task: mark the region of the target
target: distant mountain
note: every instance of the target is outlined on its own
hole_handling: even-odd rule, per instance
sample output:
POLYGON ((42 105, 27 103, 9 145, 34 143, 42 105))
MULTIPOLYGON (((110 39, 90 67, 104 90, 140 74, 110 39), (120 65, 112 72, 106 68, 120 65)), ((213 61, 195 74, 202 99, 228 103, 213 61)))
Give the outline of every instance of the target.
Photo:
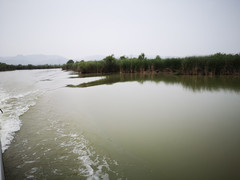
POLYGON ((40 65, 47 64, 51 65, 60 64, 64 64, 69 60, 65 58, 60 56, 52 55, 16 55, 18 56, 10 57, 0 57, 0 62, 8 64, 18 65, 19 64, 26 65, 30 64, 35 65, 40 65))

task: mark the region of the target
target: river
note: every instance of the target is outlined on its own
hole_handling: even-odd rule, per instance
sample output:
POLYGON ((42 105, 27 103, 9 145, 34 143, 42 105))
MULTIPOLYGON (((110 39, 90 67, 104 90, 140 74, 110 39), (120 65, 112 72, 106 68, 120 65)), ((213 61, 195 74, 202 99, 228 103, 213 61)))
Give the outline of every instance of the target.
POLYGON ((177 180, 240 179, 240 173, 239 169, 240 157, 240 77, 208 77, 141 74, 121 74, 94 76, 79 76, 71 72, 66 72, 59 69, 49 70, 29 70, 0 72, 0 107, 4 113, 0 115, 0 131, 6 179, 65 179, 132 179, 141 180, 150 179, 177 180))

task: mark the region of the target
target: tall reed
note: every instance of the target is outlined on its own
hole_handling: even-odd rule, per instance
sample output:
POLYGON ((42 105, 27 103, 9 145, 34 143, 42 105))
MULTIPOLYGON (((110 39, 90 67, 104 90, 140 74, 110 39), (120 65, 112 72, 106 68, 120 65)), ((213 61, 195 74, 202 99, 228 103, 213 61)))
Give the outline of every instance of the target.
POLYGON ((125 73, 143 73, 150 72, 154 73, 163 72, 180 74, 187 75, 240 75, 240 54, 234 54, 236 55, 228 54, 224 54, 218 53, 213 55, 207 56, 196 56, 180 58, 169 58, 163 59, 158 56, 154 59, 150 59, 146 58, 144 54, 140 54, 138 58, 129 58, 122 56, 118 59, 112 55, 107 57, 100 61, 78 61, 74 62, 71 60, 63 66, 63 69, 76 71, 80 73, 112 73, 116 72, 125 73))

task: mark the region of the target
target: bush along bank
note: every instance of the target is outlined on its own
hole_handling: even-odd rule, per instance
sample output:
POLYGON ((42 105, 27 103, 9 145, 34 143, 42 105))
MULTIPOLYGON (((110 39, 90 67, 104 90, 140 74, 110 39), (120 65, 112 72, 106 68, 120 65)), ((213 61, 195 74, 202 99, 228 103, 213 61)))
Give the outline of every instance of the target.
POLYGON ((60 68, 63 66, 61 65, 47 65, 49 64, 43 65, 31 65, 33 64, 24 65, 18 64, 20 65, 10 65, 5 63, 1 63, 0 61, 0 71, 5 71, 20 70, 24 70, 39 69, 45 69, 60 68))
POLYGON ((148 59, 143 53, 137 57, 139 58, 130 58, 122 56, 118 59, 113 56, 115 55, 107 56, 103 60, 97 61, 76 61, 70 60, 65 64, 62 67, 63 70, 72 70, 83 74, 86 73, 118 73, 116 72, 125 73, 157 73, 161 72, 166 73, 184 75, 240 75, 240 54, 234 54, 236 55, 228 54, 224 54, 218 53, 213 55, 205 56, 198 56, 179 58, 169 58, 163 59, 159 56, 153 59, 148 59))

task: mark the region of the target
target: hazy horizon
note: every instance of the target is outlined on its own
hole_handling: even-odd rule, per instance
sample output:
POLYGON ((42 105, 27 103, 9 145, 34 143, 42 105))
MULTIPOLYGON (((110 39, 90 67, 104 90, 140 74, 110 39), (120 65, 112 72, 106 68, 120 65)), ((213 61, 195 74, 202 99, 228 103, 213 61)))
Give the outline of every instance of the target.
POLYGON ((166 1, 150 0, 114 0, 116 1, 104 0, 100 1, 94 0, 90 1, 84 0, 71 0, 67 1, 61 0, 38 0, 32 1, 28 0, 16 1, 0 0, 0 57, 5 57, 21 55, 33 55, 37 54, 62 56, 68 59, 86 59, 99 56, 105 56, 113 54, 117 57, 122 55, 131 56, 136 56, 144 52, 149 58, 158 55, 162 57, 174 57, 197 56, 208 55, 218 53, 236 54, 240 52, 240 1, 234 0, 218 0, 209 1, 183 0, 179 1, 173 0, 166 1))

